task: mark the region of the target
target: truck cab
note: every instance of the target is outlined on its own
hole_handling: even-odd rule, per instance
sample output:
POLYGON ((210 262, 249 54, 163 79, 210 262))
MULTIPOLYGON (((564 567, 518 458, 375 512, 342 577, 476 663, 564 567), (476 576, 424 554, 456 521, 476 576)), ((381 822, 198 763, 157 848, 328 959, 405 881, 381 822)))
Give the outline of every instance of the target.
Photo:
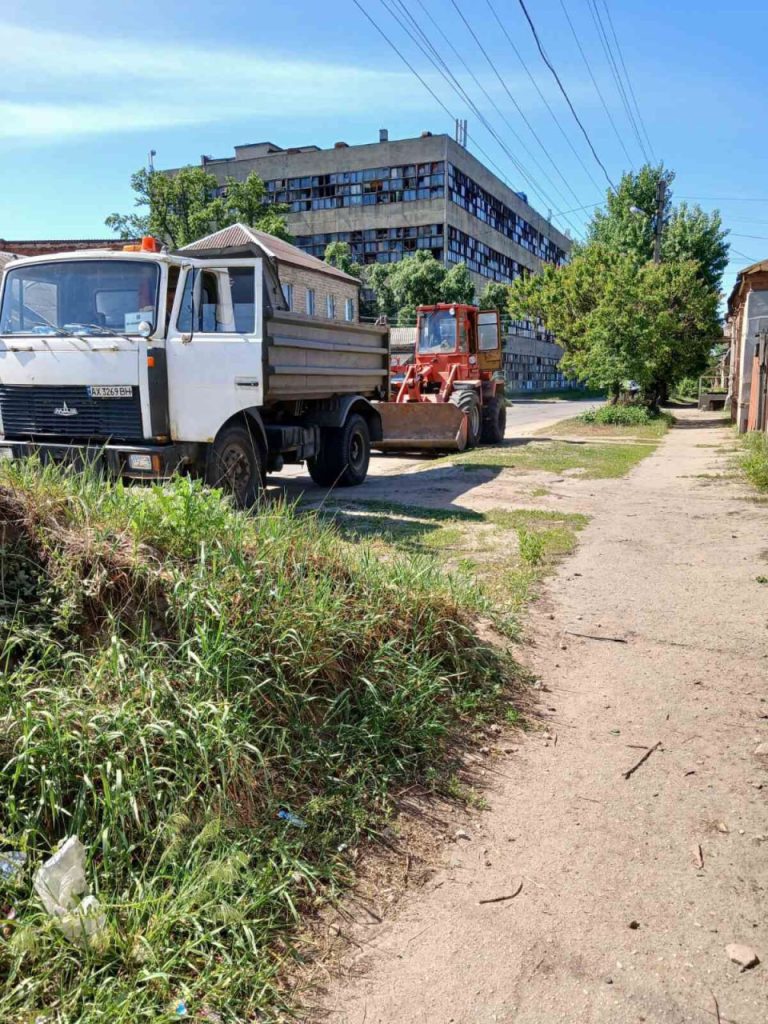
POLYGON ((323 486, 360 483, 366 476, 371 442, 381 436, 381 422, 372 400, 387 395, 388 351, 385 330, 359 324, 323 323, 287 311, 276 265, 257 245, 234 256, 219 252, 192 256, 161 252, 151 238, 131 250, 80 252, 13 260, 5 269, 0 298, 0 457, 16 458, 35 452, 45 459, 66 460, 91 455, 120 477, 162 479, 181 469, 228 489, 243 506, 258 498, 266 475, 290 462, 307 462, 312 477, 323 486))

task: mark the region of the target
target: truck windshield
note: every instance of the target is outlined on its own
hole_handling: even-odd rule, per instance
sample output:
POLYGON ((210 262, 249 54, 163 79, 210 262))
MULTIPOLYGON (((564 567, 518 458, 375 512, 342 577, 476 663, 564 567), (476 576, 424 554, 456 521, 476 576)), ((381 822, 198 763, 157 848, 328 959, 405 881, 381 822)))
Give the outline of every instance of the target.
POLYGON ((418 347, 420 353, 451 352, 456 351, 456 337, 457 333, 456 318, 447 311, 434 311, 419 317, 418 347))
POLYGON ((154 328, 157 323, 157 307, 159 266, 152 261, 83 259, 79 260, 64 260, 11 268, 6 271, 0 315, 0 334, 22 334, 53 335, 57 334, 100 335, 113 331, 122 334, 138 334, 138 325, 144 320, 154 328))

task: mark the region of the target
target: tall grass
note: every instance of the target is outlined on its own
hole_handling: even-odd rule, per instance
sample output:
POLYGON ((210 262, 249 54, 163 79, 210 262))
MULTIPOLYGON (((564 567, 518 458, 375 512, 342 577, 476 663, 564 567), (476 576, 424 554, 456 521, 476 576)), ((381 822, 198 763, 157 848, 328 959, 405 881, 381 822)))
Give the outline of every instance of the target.
POLYGON ((164 489, 127 488, 85 475, 27 462, 0 471, 0 628, 4 642, 0 689, 0 848, 27 852, 29 869, 21 879, 0 880, 0 914, 13 915, 0 939, 0 1021, 18 1024, 39 1018, 55 1024, 135 1024, 169 1018, 182 999, 194 1020, 263 1021, 273 1020, 282 1000, 278 971, 290 949, 292 925, 326 898, 350 868, 343 849, 386 816, 392 791, 407 781, 440 771, 453 735, 467 718, 488 715, 508 699, 508 678, 495 653, 476 638, 471 624, 476 592, 441 572, 433 560, 402 555, 386 560, 344 540, 333 525, 279 504, 249 516, 233 511, 221 496, 183 478, 164 489), (89 852, 88 879, 107 913, 109 931, 97 948, 85 951, 67 943, 31 895, 30 873, 62 837, 77 832, 89 852), (277 816, 288 809, 306 824, 299 828, 277 816))
POLYGON ((664 429, 675 421, 670 414, 663 412, 654 412, 645 406, 637 404, 617 404, 615 405, 606 405, 588 410, 578 417, 581 422, 592 425, 629 426, 645 426, 653 424, 663 425, 664 429))
POLYGON ((746 434, 741 438, 743 450, 740 460, 741 466, 749 480, 760 490, 768 490, 768 435, 762 432, 751 432, 746 434))

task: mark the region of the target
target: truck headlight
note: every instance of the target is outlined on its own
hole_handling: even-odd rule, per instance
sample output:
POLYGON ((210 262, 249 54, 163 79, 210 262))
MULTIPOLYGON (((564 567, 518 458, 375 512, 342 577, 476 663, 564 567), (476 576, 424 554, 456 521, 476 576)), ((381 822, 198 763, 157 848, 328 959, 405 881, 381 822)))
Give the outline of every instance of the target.
POLYGON ((129 469, 139 471, 147 471, 151 472, 153 468, 152 461, 152 456, 148 454, 128 454, 128 465, 129 469))

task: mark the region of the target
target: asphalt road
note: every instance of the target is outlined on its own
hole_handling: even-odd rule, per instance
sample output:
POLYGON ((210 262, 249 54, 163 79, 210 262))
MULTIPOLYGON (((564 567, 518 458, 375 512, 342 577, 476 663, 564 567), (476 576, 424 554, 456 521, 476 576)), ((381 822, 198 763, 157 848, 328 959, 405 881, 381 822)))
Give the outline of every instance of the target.
POLYGON ((512 400, 507 410, 507 423, 506 438, 512 438, 521 434, 526 435, 534 432, 560 420, 578 415, 598 405, 604 404, 599 400, 576 400, 550 401, 531 399, 512 400))

